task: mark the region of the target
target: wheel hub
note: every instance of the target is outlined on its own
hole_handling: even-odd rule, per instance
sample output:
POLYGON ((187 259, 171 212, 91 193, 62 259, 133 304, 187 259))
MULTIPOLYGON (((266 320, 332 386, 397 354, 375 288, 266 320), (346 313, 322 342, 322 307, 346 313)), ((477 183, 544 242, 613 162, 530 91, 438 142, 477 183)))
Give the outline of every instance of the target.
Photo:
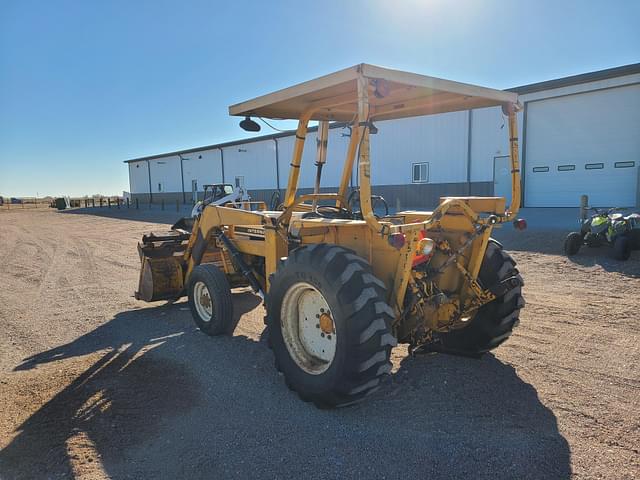
POLYGON ((201 295, 199 300, 202 306, 208 309, 211 307, 211 300, 209 296, 208 297, 208 292, 204 293, 204 291, 201 295))
POLYGON ((290 287, 284 295, 281 310, 281 324, 283 338, 291 357, 298 366, 306 372, 314 375, 321 374, 329 368, 335 356, 337 340, 335 326, 328 303, 322 294, 313 286, 305 282, 298 282, 290 287))
POLYGON ((334 324, 330 314, 328 312, 324 312, 319 315, 319 327, 324 334, 330 334, 334 333, 334 324))
POLYGON ((213 315, 213 306, 211 297, 208 288, 204 282, 198 281, 194 287, 194 302, 197 313, 204 322, 209 322, 213 315))

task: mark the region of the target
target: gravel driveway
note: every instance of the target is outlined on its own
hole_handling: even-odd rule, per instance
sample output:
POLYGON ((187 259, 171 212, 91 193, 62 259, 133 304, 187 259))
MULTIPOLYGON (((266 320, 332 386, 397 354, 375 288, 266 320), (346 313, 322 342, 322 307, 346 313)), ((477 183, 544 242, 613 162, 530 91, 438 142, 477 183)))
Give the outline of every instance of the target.
POLYGON ((0 478, 363 478, 632 478, 640 476, 640 323, 640 251, 626 264, 609 260, 604 251, 588 251, 571 261, 560 255, 563 232, 503 233, 499 236, 517 260, 526 282, 524 293, 527 303, 515 335, 492 355, 476 360, 437 354, 408 358, 403 344, 393 351, 394 370, 383 388, 362 405, 324 412, 304 403, 288 390, 273 366, 273 356, 262 337, 264 312, 258 298, 243 289, 233 293, 238 325, 232 338, 210 338, 196 330, 185 302, 145 304, 134 299, 139 263, 135 245, 142 233, 172 220, 175 212, 105 212, 100 216, 69 212, 0 210, 0 478))

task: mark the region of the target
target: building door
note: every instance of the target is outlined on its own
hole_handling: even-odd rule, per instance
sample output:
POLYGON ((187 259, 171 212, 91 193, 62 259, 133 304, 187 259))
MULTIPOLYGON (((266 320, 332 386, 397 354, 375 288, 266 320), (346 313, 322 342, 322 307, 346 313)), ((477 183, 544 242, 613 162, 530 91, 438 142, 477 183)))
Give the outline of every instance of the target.
POLYGON ((499 197, 505 197, 507 206, 511 204, 512 183, 511 174, 511 162, 509 156, 496 156, 494 159, 494 196, 499 197))
POLYGON ((579 207, 582 194, 589 195, 589 205, 597 207, 630 207, 636 203, 637 176, 640 158, 640 84, 527 102, 525 173, 525 207, 579 207))

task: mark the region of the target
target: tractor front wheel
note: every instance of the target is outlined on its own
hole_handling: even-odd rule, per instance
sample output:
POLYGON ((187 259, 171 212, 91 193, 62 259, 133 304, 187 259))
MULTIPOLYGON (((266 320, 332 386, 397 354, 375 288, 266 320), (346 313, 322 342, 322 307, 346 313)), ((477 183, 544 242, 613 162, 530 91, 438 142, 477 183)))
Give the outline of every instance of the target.
POLYGON ((195 322, 201 331, 212 336, 230 333, 233 323, 233 305, 231 289, 225 273, 213 264, 203 264, 195 267, 190 277, 188 287, 188 303, 195 322))
POLYGON ((276 366, 284 375, 287 385, 305 401, 311 401, 321 408, 342 406, 357 402, 377 389, 382 376, 391 371, 390 352, 396 341, 390 331, 393 312, 386 302, 386 289, 384 284, 373 275, 369 263, 351 251, 335 245, 319 244, 294 249, 271 278, 271 286, 266 300, 269 341, 275 357, 276 366))

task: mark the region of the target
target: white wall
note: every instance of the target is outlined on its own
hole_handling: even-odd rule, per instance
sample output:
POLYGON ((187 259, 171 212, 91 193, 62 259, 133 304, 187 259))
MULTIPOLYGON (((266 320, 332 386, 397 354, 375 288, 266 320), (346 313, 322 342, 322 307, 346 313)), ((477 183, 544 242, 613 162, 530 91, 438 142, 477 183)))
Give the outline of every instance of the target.
POLYGON ((132 162, 128 164, 129 168, 130 189, 131 193, 142 194, 149 193, 149 186, 147 162, 145 161, 138 161, 136 162, 132 162))
POLYGON ((192 179, 197 181, 198 191, 203 191, 203 185, 207 184, 222 183, 222 178, 221 155, 219 149, 213 149, 211 150, 205 150, 182 155, 183 159, 184 188, 185 192, 191 192, 192 179))
MULTIPOLYGON (((349 130, 341 128, 330 128, 327 145, 327 159, 323 169, 321 187, 335 187, 339 185, 349 140, 349 130)), ((318 132, 309 132, 306 137, 301 166, 298 188, 314 188, 317 169, 315 165, 317 146, 316 141, 318 132)), ((282 189, 286 188, 295 140, 295 136, 278 138, 280 177, 280 185, 282 189)))
POLYGON ((151 175, 151 185, 152 193, 178 192, 182 192, 181 181, 180 161, 178 156, 169 156, 156 159, 149 160, 150 171, 151 175))
POLYGON ((429 183, 450 183, 466 181, 467 148, 468 112, 464 111, 421 117, 401 119, 376 123, 380 133, 371 136, 372 185, 399 185, 412 183, 412 163, 429 162, 429 183))
POLYGON ((244 176, 245 187, 250 191, 254 189, 276 189, 276 177, 275 144, 273 139, 238 145, 224 148, 224 160, 225 182, 235 184, 235 176, 244 176))
MULTIPOLYGON (((470 178, 472 182, 493 182, 494 157, 506 156, 510 155, 508 118, 502 112, 501 107, 489 107, 491 108, 475 109, 472 113, 471 163, 471 173, 470 178)), ((523 110, 517 114, 519 146, 519 159, 522 164, 523 126, 523 110)))

